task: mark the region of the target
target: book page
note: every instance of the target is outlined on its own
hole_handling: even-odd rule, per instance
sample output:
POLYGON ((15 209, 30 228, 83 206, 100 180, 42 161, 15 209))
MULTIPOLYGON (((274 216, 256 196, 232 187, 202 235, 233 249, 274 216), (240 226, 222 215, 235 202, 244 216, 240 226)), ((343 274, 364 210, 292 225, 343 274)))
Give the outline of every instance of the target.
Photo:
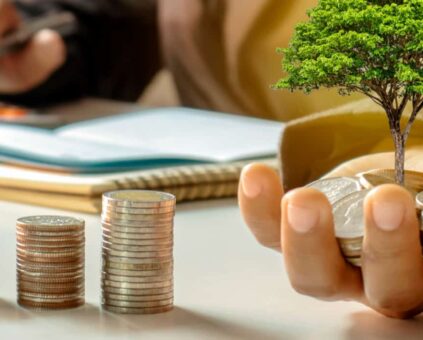
POLYGON ((145 148, 156 151, 161 154, 171 155, 175 157, 196 160, 223 162, 270 156, 276 155, 283 127, 283 123, 201 110, 197 110, 182 108, 162 108, 148 110, 72 124, 56 130, 57 134, 63 137, 99 143, 116 147, 135 149, 141 149, 145 148))
POLYGON ((159 151, 143 148, 134 148, 116 145, 107 145, 93 141, 62 137, 55 134, 50 130, 29 127, 8 125, 0 126, 0 160, 15 163, 21 163, 47 165, 56 166, 60 168, 73 168, 86 170, 93 167, 112 168, 116 167, 119 168, 131 167, 131 162, 141 163, 147 161, 170 158, 159 151))

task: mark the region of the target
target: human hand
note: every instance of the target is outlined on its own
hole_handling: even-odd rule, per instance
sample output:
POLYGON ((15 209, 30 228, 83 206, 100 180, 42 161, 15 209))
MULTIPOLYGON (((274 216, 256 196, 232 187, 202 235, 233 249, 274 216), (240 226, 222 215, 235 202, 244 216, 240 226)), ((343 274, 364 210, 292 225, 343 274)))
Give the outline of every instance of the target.
MULTIPOLYGON (((19 51, 0 58, 0 93, 5 94, 16 94, 28 91, 45 81, 56 70, 65 62, 66 54, 66 49, 64 41, 58 33, 51 30, 45 29, 36 33, 29 43, 19 51)), ((9 0, 0 0, 0 44, 3 36, 9 32, 19 27, 20 23, 20 19, 15 7, 9 0)))
MULTIPOLYGON (((423 309, 423 264, 418 225, 413 198, 405 189, 395 185, 386 185, 375 188, 369 194, 364 203, 365 221, 366 225, 362 256, 362 269, 349 265, 343 258, 335 238, 331 205, 323 194, 311 188, 296 189, 284 195, 279 177, 274 170, 259 164, 253 164, 243 169, 239 190, 239 203, 243 217, 258 241, 265 246, 283 252, 286 269, 293 288, 300 293, 327 301, 352 300, 360 302, 389 317, 406 318, 420 313, 423 309)), ((391 153, 362 158, 361 162, 356 160, 337 169, 336 175, 352 175, 351 170, 365 171, 375 167, 372 163, 376 158, 378 167, 393 164, 391 153)), ((416 155, 411 154, 408 160, 414 170, 420 170, 416 155)))

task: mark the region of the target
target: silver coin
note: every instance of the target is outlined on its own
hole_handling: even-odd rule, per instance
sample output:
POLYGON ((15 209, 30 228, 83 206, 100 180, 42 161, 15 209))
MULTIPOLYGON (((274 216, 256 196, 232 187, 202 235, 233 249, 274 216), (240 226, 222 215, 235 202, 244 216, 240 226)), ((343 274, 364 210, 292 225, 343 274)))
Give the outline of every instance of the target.
POLYGON ((53 238, 68 239, 72 240, 74 238, 80 238, 84 236, 84 231, 57 231, 51 230, 47 231, 43 230, 30 230, 26 229, 16 228, 16 235, 25 237, 42 239, 46 238, 47 239, 53 238))
POLYGON ((17 292, 22 295, 27 293, 43 295, 61 295, 65 296, 70 295, 74 295, 85 296, 85 290, 83 286, 75 287, 77 286, 59 287, 57 288, 53 287, 49 287, 38 285, 33 285, 23 286, 17 285, 17 292))
POLYGON ((135 233, 131 234, 119 232, 110 231, 105 229, 102 230, 103 236, 105 235, 110 238, 114 239, 115 238, 122 240, 126 239, 127 240, 154 240, 169 239, 169 240, 173 238, 173 233, 168 233, 170 232, 164 233, 163 232, 157 233, 135 233))
POLYGON ((173 256, 168 256, 152 258, 133 258, 117 256, 108 254, 103 250, 102 255, 103 253, 103 257, 106 257, 108 263, 112 263, 133 264, 146 264, 161 263, 165 263, 173 261, 173 256))
POLYGON ((174 225, 174 219, 163 222, 159 222, 157 221, 153 222, 143 221, 130 221, 114 223, 111 223, 105 220, 102 220, 101 223, 104 228, 135 228, 133 229, 142 228, 166 228, 173 227, 174 225))
POLYGON ((362 240, 359 242, 339 242, 340 247, 343 254, 347 257, 354 257, 361 256, 362 248, 362 240))
POLYGON ((74 253, 82 251, 85 248, 80 246, 72 247, 64 247, 58 248, 39 246, 32 245, 30 246, 26 246, 28 245, 23 246, 18 244, 16 247, 17 250, 23 252, 28 251, 33 252, 50 253, 63 254, 74 253))
POLYGON ((49 238, 36 236, 21 235, 17 234, 16 237, 17 242, 24 244, 36 244, 48 246, 60 245, 65 245, 84 244, 85 240, 84 234, 78 237, 47 237, 49 238))
POLYGON ((147 283, 139 283, 119 282, 113 281, 106 279, 102 279, 102 285, 105 286, 118 288, 129 289, 140 289, 157 288, 161 288, 173 286, 173 279, 159 282, 147 283))
POLYGON ((28 276, 33 275, 31 276, 38 277, 58 277, 56 278, 65 277, 70 277, 82 275, 86 274, 84 273, 86 272, 82 269, 78 270, 67 271, 60 268, 53 268, 53 271, 50 267, 46 270, 45 268, 34 269, 36 268, 30 268, 29 270, 26 268, 21 266, 17 268, 17 272, 18 271, 28 276))
POLYGON ((101 221, 103 225, 108 225, 124 227, 158 227, 173 226, 173 218, 165 221, 154 221, 156 222, 147 221, 141 222, 143 221, 134 221, 126 220, 124 221, 116 219, 102 219, 101 221))
POLYGON ((23 233, 31 234, 32 233, 39 233, 46 234, 48 235, 49 233, 58 234, 70 235, 82 233, 86 230, 83 226, 60 226, 60 225, 56 227, 50 226, 35 226, 27 225, 29 226, 20 225, 16 224, 16 230, 18 230, 22 232, 23 233))
POLYGON ((80 256, 84 254, 84 249, 79 248, 74 250, 63 249, 63 248, 59 249, 49 250, 45 251, 33 250, 29 248, 24 249, 22 248, 17 248, 15 252, 23 256, 37 256, 44 257, 42 256, 53 257, 67 257, 80 256))
POLYGON ((51 243, 45 244, 20 242, 19 239, 16 243, 16 247, 23 249, 53 249, 51 250, 59 249, 57 250, 65 249, 74 250, 83 248, 86 244, 78 242, 80 243, 71 244, 61 243, 57 244, 51 243))
POLYGON ((361 257, 348 257, 350 258, 346 258, 346 261, 353 265, 357 267, 361 267, 361 257))
POLYGON ((51 271, 60 272, 73 271, 84 270, 84 261, 78 261, 66 263, 43 262, 41 263, 32 263, 18 258, 16 262, 19 269, 23 269, 27 271, 43 271, 47 272, 51 271))
POLYGON ((134 228, 135 227, 131 227, 105 226, 103 223, 102 227, 103 231, 104 229, 111 232, 117 232, 131 234, 136 234, 157 233, 166 233, 170 234, 173 230, 173 226, 171 225, 163 227, 157 227, 141 226, 134 228))
POLYGON ((139 215, 143 218, 135 218, 117 217, 117 215, 109 215, 101 214, 101 221, 112 225, 125 226, 135 226, 135 227, 144 225, 148 226, 149 225, 168 225, 172 223, 174 219, 174 215, 162 216, 150 215, 154 217, 148 218, 143 217, 147 215, 139 215))
MULTIPOLYGON (((395 169, 375 169, 369 171, 358 174, 361 182, 367 188, 374 187, 378 185, 390 183, 392 184, 396 184, 395 179, 395 169)), ((404 187, 414 194, 414 195, 423 190, 423 173, 409 170, 404 170, 404 187)))
POLYGON ((103 212, 108 213, 114 214, 115 213, 134 215, 149 215, 153 214, 154 215, 166 213, 174 213, 175 211, 175 206, 164 207, 158 208, 131 208, 115 206, 107 205, 103 207, 103 212))
POLYGON ((42 298, 33 297, 29 297, 22 295, 18 295, 18 300, 23 300, 38 303, 66 303, 75 301, 75 302, 80 300, 81 299, 80 295, 73 298, 66 298, 61 297, 53 298, 48 298, 40 297, 42 298))
POLYGON ((173 230, 173 223, 166 223, 161 225, 159 224, 146 224, 130 225, 128 226, 112 224, 104 222, 100 224, 104 227, 102 228, 107 230, 128 233, 132 234, 132 233, 163 232, 169 232, 169 230, 173 230))
POLYGON ((362 190, 361 186, 359 182, 356 178, 350 177, 336 177, 332 178, 322 179, 311 183, 306 186, 307 187, 313 188, 318 190, 325 194, 331 204, 333 204, 337 201, 350 194, 362 190))
POLYGON ((104 279, 117 282, 134 283, 150 283, 168 281, 173 279, 173 273, 158 276, 140 277, 129 276, 113 275, 107 272, 102 271, 101 275, 102 279, 104 279))
POLYGON ((102 265, 102 270, 108 274, 112 275, 128 277, 148 277, 166 275, 172 275, 173 273, 173 267, 169 267, 164 269, 158 270, 129 270, 119 269, 109 268, 105 265, 102 265))
POLYGON ((111 243, 118 245, 129 246, 136 246, 140 247, 145 246, 172 246, 173 244, 173 237, 171 236, 164 238, 160 239, 144 240, 139 240, 135 239, 135 240, 125 238, 109 237, 108 235, 104 234, 102 236, 103 241, 111 243))
POLYGON ((21 274, 25 276, 39 278, 65 278, 76 277, 84 275, 84 270, 73 271, 69 272, 51 272, 35 271, 37 272, 27 270, 22 268, 21 266, 17 266, 17 270, 18 274, 21 274))
POLYGON ((104 193, 102 198, 103 204, 110 205, 121 206, 131 208, 142 208, 174 206, 176 203, 176 199, 174 195, 167 193, 157 191, 141 190, 121 190, 104 193))
POLYGON ((364 214, 363 203, 366 196, 370 190, 364 190, 357 192, 355 192, 334 203, 333 208, 335 231, 336 237, 342 239, 348 239, 362 237, 364 234, 364 214))
POLYGON ((61 300, 59 299, 68 300, 72 300, 80 298, 82 296, 79 294, 44 294, 36 293, 22 292, 18 292, 19 295, 27 299, 46 299, 56 300, 54 299, 61 300))
POLYGON ((37 287, 35 286, 44 287, 56 287, 54 288, 63 287, 74 287, 79 286, 84 284, 85 277, 84 276, 75 278, 76 279, 69 281, 71 282, 66 281, 62 282, 61 280, 55 280, 51 279, 51 281, 46 280, 41 278, 39 282, 37 279, 32 277, 22 277, 22 275, 17 275, 17 283, 20 285, 27 285, 37 287))
POLYGON ((117 212, 105 209, 103 209, 102 212, 102 216, 115 219, 129 220, 140 221, 152 221, 163 220, 172 219, 175 215, 175 211, 168 212, 164 213, 148 214, 130 214, 117 212))
POLYGON ((64 267, 68 264, 72 264, 79 263, 84 261, 84 254, 79 257, 60 257, 42 256, 44 257, 38 256, 34 256, 17 254, 17 260, 24 264, 37 264, 42 265, 55 263, 58 264, 63 264, 64 267))
MULTIPOLYGON (((397 184, 394 177, 391 178, 371 173, 362 173, 357 176, 359 176, 359 180, 362 185, 365 189, 371 189, 378 186, 388 184, 397 184)), ((409 181, 406 181, 404 188, 409 191, 410 194, 415 198, 417 194, 415 190, 415 181, 414 183, 415 178, 411 177, 408 177, 409 181)), ((419 182, 417 185, 421 185, 419 182)))
POLYGON ((139 258, 141 259, 146 258, 150 258, 165 257, 172 256, 173 252, 173 249, 171 249, 160 251, 138 252, 122 251, 110 249, 107 247, 103 245, 102 248, 104 253, 108 255, 129 258, 139 258))
POLYGON ((104 247, 114 250, 119 251, 141 252, 145 252, 166 251, 172 251, 173 247, 173 242, 168 242, 167 244, 161 245, 138 246, 128 245, 124 245, 113 242, 109 242, 103 239, 102 243, 104 247))
POLYGON ((133 308, 151 308, 155 307, 168 306, 173 304, 173 298, 165 299, 166 300, 151 301, 147 301, 143 302, 139 301, 128 301, 114 300, 107 298, 103 298, 101 303, 110 306, 122 307, 133 308))
POLYGON ((159 307, 151 308, 133 308, 119 307, 111 306, 104 304, 102 304, 102 308, 110 312, 118 314, 155 314, 167 312, 172 310, 173 308, 173 304, 168 306, 159 307))
POLYGON ((165 287, 157 288, 148 288, 138 289, 114 287, 106 286, 101 284, 102 291, 102 295, 115 294, 126 296, 135 296, 142 297, 156 295, 160 295, 173 293, 173 285, 165 287))
POLYGON ((60 283, 67 284, 82 283, 85 279, 84 275, 79 276, 67 277, 58 277, 52 276, 48 277, 30 276, 24 274, 20 272, 21 273, 17 273, 17 279, 22 281, 38 283, 55 284, 55 283, 62 284, 60 283))
POLYGON ((366 189, 371 189, 377 186, 385 184, 395 184, 395 180, 385 177, 370 173, 360 173, 362 174, 358 174, 358 177, 361 185, 366 189))
POLYGON ((173 291, 171 292, 159 295, 144 295, 146 296, 138 295, 132 295, 110 294, 105 294, 102 296, 106 299, 122 301, 144 302, 151 301, 157 301, 161 300, 170 299, 174 297, 173 291))
POLYGON ((148 263, 132 263, 118 262, 110 261, 107 256, 102 255, 102 261, 103 267, 111 268, 121 270, 147 271, 148 270, 163 270, 169 268, 173 268, 173 259, 167 261, 148 263))
POLYGON ((81 306, 85 304, 85 299, 83 298, 73 300, 64 302, 38 302, 22 298, 20 298, 17 302, 20 306, 34 310, 60 310, 65 309, 76 308, 81 306))
POLYGON ((67 295, 76 295, 83 296, 85 295, 85 291, 83 286, 72 286, 72 285, 65 287, 66 286, 60 287, 50 287, 43 285, 25 285, 17 284, 17 290, 19 294, 30 293, 34 294, 47 295, 60 295, 58 294, 67 295))
POLYGON ((17 221, 17 226, 25 228, 34 227, 43 227, 52 228, 63 229, 67 227, 78 227, 82 228, 85 224, 84 220, 77 218, 65 216, 43 215, 38 216, 31 216, 19 218, 17 221))

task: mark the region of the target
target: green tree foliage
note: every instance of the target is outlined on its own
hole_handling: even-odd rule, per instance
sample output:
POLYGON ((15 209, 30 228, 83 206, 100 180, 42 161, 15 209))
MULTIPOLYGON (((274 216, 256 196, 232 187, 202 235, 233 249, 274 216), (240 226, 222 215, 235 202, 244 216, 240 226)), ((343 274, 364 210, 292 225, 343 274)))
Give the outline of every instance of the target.
POLYGON ((277 50, 284 55, 282 65, 288 76, 277 83, 275 88, 294 90, 303 90, 306 94, 321 87, 338 88, 341 95, 347 95, 353 92, 363 93, 385 109, 387 115, 391 132, 396 148, 396 158, 397 182, 404 183, 404 152, 405 144, 416 116, 423 109, 423 0, 320 0, 316 7, 308 11, 309 21, 298 25, 288 48, 277 50), (412 112, 405 127, 401 127, 401 118, 408 102, 412 104, 412 112))

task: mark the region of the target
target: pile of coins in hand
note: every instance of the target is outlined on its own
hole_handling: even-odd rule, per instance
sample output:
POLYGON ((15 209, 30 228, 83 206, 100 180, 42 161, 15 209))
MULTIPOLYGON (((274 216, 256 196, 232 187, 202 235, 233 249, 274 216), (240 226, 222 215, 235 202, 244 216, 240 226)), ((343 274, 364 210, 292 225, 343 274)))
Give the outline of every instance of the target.
POLYGON ((122 190, 103 194, 102 222, 103 233, 102 252, 102 307, 111 312, 126 314, 149 314, 165 312, 173 309, 173 223, 176 201, 173 195, 160 192, 136 190, 122 190))
POLYGON ((83 220, 70 217, 54 216, 33 216, 18 219, 16 227, 17 245, 17 284, 18 304, 26 308, 43 309, 61 309, 74 308, 84 304, 85 280, 85 229, 83 220))
MULTIPOLYGON (((307 187, 312 187, 324 193, 327 197, 333 208, 335 234, 344 257, 350 263, 356 266, 361 266, 361 253, 365 227, 364 222, 364 214, 363 203, 366 196, 373 187, 384 184, 395 184, 395 173, 393 169, 378 169, 359 174, 355 177, 342 177, 322 179, 309 184, 307 187)), ((417 194, 423 190, 423 173, 411 171, 405 171, 405 182, 404 187, 410 191, 416 198, 416 206, 418 217, 421 221, 421 211, 423 208, 423 193, 417 194)))

